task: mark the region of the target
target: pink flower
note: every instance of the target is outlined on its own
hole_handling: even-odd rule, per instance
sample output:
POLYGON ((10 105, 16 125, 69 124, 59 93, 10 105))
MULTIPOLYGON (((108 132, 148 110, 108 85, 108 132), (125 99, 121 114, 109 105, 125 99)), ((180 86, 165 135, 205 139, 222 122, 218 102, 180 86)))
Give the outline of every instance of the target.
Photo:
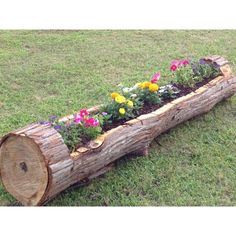
POLYGON ((176 71, 177 69, 177 65, 176 64, 172 64, 170 68, 171 71, 176 71))
POLYGON ((157 83, 160 78, 161 74, 160 76, 160 72, 155 73, 152 77, 152 78, 150 82, 153 83, 157 83))
POLYGON ((172 71, 176 71, 179 65, 180 61, 179 60, 175 60, 171 62, 170 70, 172 71))
POLYGON ((176 60, 172 61, 170 68, 171 71, 176 71, 179 67, 188 65, 189 63, 189 61, 185 59, 183 60, 176 60))
POLYGON ((76 114, 74 118, 74 122, 78 124, 82 122, 81 121, 83 120, 83 118, 80 114, 76 114))
POLYGON ((186 60, 181 60, 179 64, 180 66, 184 65, 184 66, 189 64, 189 61, 185 59, 186 60))
POLYGON ((95 127, 99 125, 99 121, 97 119, 91 118, 89 118, 85 120, 85 126, 87 127, 91 126, 95 127))
POLYGON ((89 112, 85 109, 81 109, 80 112, 80 116, 83 117, 90 115, 89 114, 89 112))
POLYGON ((98 126, 99 124, 99 122, 96 118, 93 123, 93 126, 98 126))
POLYGON ((181 60, 173 60, 171 63, 171 65, 175 65, 178 66, 180 61, 181 60))

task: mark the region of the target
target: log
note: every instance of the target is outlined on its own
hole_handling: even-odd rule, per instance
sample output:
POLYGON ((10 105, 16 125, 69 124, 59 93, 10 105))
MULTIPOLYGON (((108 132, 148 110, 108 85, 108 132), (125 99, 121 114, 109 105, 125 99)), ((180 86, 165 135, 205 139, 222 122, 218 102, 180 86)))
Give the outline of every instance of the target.
MULTIPOLYGON (((0 162, 1 180, 6 190, 24 205, 31 206, 42 205, 49 201, 62 191, 77 183, 82 183, 106 172, 114 161, 127 154, 147 155, 149 145, 155 137, 184 121, 208 111, 217 103, 223 99, 233 95, 236 91, 236 77, 232 75, 230 67, 228 63, 224 58, 217 56, 204 58, 219 65, 223 75, 217 77, 195 91, 185 96, 176 99, 153 112, 138 117, 108 131, 84 147, 79 148, 76 152, 70 153, 61 136, 56 130, 49 125, 33 124, 9 133, 0 140, 0 162)), ((64 120, 71 119, 71 116, 61 118, 64 120)), ((95 107, 90 110, 97 112, 98 107, 95 107)))

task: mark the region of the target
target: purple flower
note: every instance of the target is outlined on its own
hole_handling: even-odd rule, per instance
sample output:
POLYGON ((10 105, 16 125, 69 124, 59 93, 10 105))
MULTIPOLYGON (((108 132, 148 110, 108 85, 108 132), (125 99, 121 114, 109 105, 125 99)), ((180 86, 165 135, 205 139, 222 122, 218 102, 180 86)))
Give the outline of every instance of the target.
POLYGON ((106 112, 102 112, 102 115, 105 116, 109 113, 106 112))
POLYGON ((199 62, 199 64, 204 65, 206 64, 206 61, 204 59, 200 59, 199 62))
POLYGON ((192 71, 195 73, 193 74, 197 74, 199 70, 199 64, 198 63, 200 62, 196 63, 198 62, 194 63, 193 62, 189 65, 191 65, 192 71))
POLYGON ((51 125, 51 122, 47 121, 40 121, 39 124, 44 125, 51 125))
POLYGON ((49 116, 49 120, 53 122, 54 121, 57 119, 57 116, 53 115, 51 116, 49 116))
POLYGON ((57 130, 63 129, 62 128, 62 126, 60 125, 56 125, 53 127, 57 130))
POLYGON ((219 66, 218 64, 214 62, 213 65, 216 69, 219 69, 220 68, 220 64, 219 66))

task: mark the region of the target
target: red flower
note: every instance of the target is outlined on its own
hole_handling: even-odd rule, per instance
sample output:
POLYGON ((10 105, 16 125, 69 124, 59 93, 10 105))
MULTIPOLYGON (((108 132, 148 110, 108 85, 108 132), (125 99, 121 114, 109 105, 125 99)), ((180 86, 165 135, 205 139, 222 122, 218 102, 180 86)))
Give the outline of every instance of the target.
POLYGON ((80 112, 80 116, 82 117, 90 115, 89 114, 89 112, 85 109, 81 109, 80 112))

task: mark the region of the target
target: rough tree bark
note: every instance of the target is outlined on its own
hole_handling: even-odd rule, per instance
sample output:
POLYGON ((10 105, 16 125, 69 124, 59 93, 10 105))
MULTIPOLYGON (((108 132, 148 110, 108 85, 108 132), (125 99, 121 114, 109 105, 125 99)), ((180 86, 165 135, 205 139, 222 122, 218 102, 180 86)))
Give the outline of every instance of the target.
MULTIPOLYGON (((2 182, 8 192, 24 205, 42 205, 73 184, 94 178, 110 169, 110 164, 119 158, 130 153, 135 153, 139 155, 146 155, 148 152, 148 147, 154 138, 172 127, 197 115, 207 112, 217 103, 223 99, 233 95, 236 91, 236 77, 233 76, 227 61, 221 57, 217 56, 213 56, 204 58, 220 66, 223 76, 219 76, 190 94, 176 99, 153 112, 143 115, 105 133, 97 139, 92 141, 85 147, 80 148, 75 152, 70 154, 68 149, 61 136, 55 129, 50 126, 37 124, 32 124, 24 128, 19 129, 4 136, 0 141, 0 166, 2 182)), ((67 120, 73 117, 68 115, 60 120, 67 120)), ((89 110, 96 113, 98 106, 89 110)))

